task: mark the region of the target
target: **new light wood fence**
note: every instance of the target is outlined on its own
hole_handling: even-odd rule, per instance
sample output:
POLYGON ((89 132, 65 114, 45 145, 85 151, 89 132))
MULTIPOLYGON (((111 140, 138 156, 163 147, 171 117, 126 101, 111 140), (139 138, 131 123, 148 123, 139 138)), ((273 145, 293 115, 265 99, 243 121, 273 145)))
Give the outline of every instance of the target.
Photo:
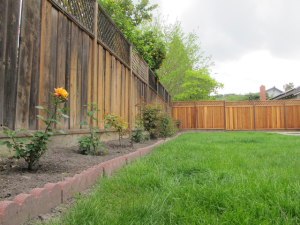
MULTIPOLYGON (((68 119, 63 119, 57 127, 66 131, 85 131, 86 127, 79 125, 79 122, 87 120, 87 108, 83 105, 93 102, 97 103, 102 113, 114 114, 124 117, 132 128, 135 123, 135 118, 138 111, 137 105, 143 97, 147 103, 159 101, 164 104, 166 112, 171 112, 171 100, 170 96, 163 86, 157 82, 157 78, 145 62, 101 7, 96 0, 24 0, 20 8, 20 0, 0 0, 0 123, 12 129, 24 128, 32 130, 43 129, 45 125, 37 120, 37 114, 47 117, 44 111, 35 109, 35 106, 39 105, 49 108, 51 107, 51 97, 49 92, 53 92, 53 87, 64 87, 69 93, 69 100, 65 106, 71 108, 68 119), (19 18, 20 22, 20 37, 19 34, 19 18)), ((101 120, 103 119, 100 112, 96 117, 101 120)), ((103 123, 93 124, 103 128, 103 123)))
POLYGON ((173 118, 182 120, 180 129, 213 129, 236 130, 268 130, 300 129, 300 100, 284 100, 280 101, 244 101, 236 102, 214 101, 184 102, 173 102, 173 118))

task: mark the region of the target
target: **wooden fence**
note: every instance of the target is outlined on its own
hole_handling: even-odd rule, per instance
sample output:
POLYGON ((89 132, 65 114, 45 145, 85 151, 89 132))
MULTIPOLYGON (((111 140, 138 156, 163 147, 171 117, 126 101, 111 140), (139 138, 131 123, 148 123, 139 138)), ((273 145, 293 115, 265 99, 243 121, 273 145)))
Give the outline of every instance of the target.
POLYGON ((276 130, 285 129, 300 129, 300 100, 283 100, 279 101, 242 101, 236 102, 214 101, 182 102, 173 102, 173 118, 182 120, 180 129, 213 129, 236 130, 267 130, 272 129, 276 130))
MULTIPOLYGON (((145 62, 101 7, 96 0, 23 0, 22 7, 19 0, 0 0, 0 119, 0 123, 13 129, 23 128, 33 130, 44 128, 44 124, 37 120, 37 115, 47 116, 44 111, 35 109, 35 106, 40 105, 48 108, 51 107, 51 97, 49 92, 53 92, 53 87, 64 87, 69 93, 69 100, 66 104, 71 110, 69 114, 70 118, 62 120, 58 128, 68 131, 84 130, 87 129, 78 123, 87 120, 87 108, 82 105, 93 102, 97 103, 101 112, 123 116, 132 128, 135 123, 135 119, 137 112, 137 105, 143 97, 147 103, 151 101, 159 101, 164 104, 166 112, 171 112, 171 98, 163 86, 157 82, 157 78, 145 62)), ((98 127, 103 127, 103 123, 99 123, 98 127)), ((100 112, 97 116, 102 121, 100 112)))

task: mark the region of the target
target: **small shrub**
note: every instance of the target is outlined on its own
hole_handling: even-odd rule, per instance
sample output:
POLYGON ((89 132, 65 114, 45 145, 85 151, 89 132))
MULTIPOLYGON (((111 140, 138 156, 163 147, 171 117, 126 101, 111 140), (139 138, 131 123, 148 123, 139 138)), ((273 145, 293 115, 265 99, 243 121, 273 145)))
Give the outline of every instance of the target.
POLYGON ((108 129, 112 128, 116 131, 118 132, 119 138, 119 143, 121 147, 121 140, 125 134, 126 129, 128 126, 128 125, 125 121, 123 117, 118 116, 114 115, 104 115, 105 121, 105 128, 108 129))
POLYGON ((141 130, 138 130, 133 132, 132 131, 130 139, 132 142, 139 143, 144 139, 143 135, 141 130))
POLYGON ((182 120, 180 119, 176 119, 178 120, 174 120, 175 124, 178 130, 180 128, 182 120))
POLYGON ((157 126, 158 134, 159 137, 163 137, 164 138, 169 137, 177 131, 176 126, 175 128, 175 123, 173 119, 169 114, 165 113, 160 115, 157 126))
POLYGON ((38 131, 34 133, 31 133, 24 138, 16 138, 17 133, 25 130, 23 129, 19 129, 15 131, 11 130, 6 127, 2 127, 4 128, 3 133, 12 139, 12 143, 8 141, 4 141, 0 142, 0 145, 6 145, 9 149, 13 148, 15 153, 12 158, 20 159, 24 159, 28 165, 28 170, 32 170, 34 165, 36 164, 48 149, 46 145, 49 142, 51 142, 50 137, 55 133, 65 133, 61 130, 56 130, 51 128, 51 124, 55 123, 60 125, 60 122, 56 119, 69 118, 63 111, 71 109, 65 107, 61 109, 59 108, 59 104, 64 104, 68 99, 68 93, 65 89, 61 88, 56 88, 54 93, 49 93, 53 96, 52 99, 52 104, 54 108, 54 111, 51 111, 41 106, 36 106, 36 108, 41 109, 51 115, 51 117, 46 119, 38 114, 37 117, 41 119, 45 123, 46 127, 44 132, 38 131))
POLYGON ((160 115, 162 112, 162 106, 159 104, 147 104, 141 109, 141 113, 139 116, 141 121, 141 125, 145 128, 144 129, 150 133, 150 138, 152 139, 156 139, 158 136, 157 127, 160 115))
MULTIPOLYGON (((80 144, 79 149, 80 153, 87 155, 98 155, 100 148, 101 148, 105 151, 104 145, 100 142, 100 138, 101 134, 96 132, 97 130, 100 131, 100 128, 96 127, 94 127, 92 122, 91 121, 90 128, 90 136, 85 136, 82 138, 78 139, 78 143, 80 144)), ((85 105, 86 106, 91 106, 92 110, 88 109, 87 112, 88 117, 95 121, 100 122, 97 118, 94 117, 94 113, 100 112, 97 105, 98 104, 93 103, 85 105)), ((81 122, 78 124, 87 126, 90 125, 86 122, 81 122)))

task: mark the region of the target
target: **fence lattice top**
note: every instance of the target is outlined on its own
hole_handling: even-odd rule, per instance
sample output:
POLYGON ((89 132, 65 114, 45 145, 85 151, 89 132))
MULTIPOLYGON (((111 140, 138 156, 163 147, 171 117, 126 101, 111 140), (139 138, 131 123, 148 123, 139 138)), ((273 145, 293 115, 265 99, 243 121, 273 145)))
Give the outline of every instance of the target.
POLYGON ((266 101, 254 101, 255 105, 258 106, 284 106, 284 101, 280 100, 268 100, 266 101))
POLYGON ((194 107, 195 106, 195 102, 173 102, 173 107, 194 107))
POLYGON ((148 79, 148 75, 147 77, 148 71, 148 65, 146 63, 138 53, 135 49, 133 49, 132 54, 132 60, 133 66, 132 64, 133 70, 133 72, 138 76, 145 82, 147 83, 148 79))
POLYGON ((253 106, 254 104, 254 102, 252 101, 228 101, 230 102, 226 102, 226 106, 234 107, 235 106, 253 106))
POLYGON ((160 97, 164 98, 164 88, 160 82, 158 82, 158 93, 160 97))
POLYGON ((224 101, 196 101, 196 106, 224 106, 224 101))
POLYGON ((53 0, 55 1, 64 9, 69 13, 85 27, 92 33, 93 33, 93 26, 94 6, 94 0, 53 0))
POLYGON ((300 105, 300 100, 285 100, 285 104, 288 105, 300 105))
POLYGON ((156 76, 150 68, 147 70, 149 71, 148 74, 148 79, 149 85, 156 93, 157 91, 157 78, 156 76))
POLYGON ((130 64, 130 44, 121 32, 114 23, 109 17, 100 5, 99 4, 98 9, 97 26, 97 32, 98 40, 102 42, 119 57, 129 66, 130 64))

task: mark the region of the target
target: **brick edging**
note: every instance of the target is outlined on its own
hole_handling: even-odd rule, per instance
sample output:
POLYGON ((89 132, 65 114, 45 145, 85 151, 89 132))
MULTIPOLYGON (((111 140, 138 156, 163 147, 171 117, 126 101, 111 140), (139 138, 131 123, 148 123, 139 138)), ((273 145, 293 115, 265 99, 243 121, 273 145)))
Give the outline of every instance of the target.
POLYGON ((104 174, 111 176, 116 171, 129 164, 137 158, 143 157, 152 152, 152 148, 177 137, 182 133, 178 133, 175 137, 162 140, 150 146, 143 148, 141 148, 136 151, 110 160, 99 164, 81 173, 65 179, 63 182, 51 183, 45 184, 43 188, 33 188, 29 194, 19 194, 11 201, 0 201, 0 225, 18 225, 24 223, 40 214, 46 213, 58 205, 65 202, 69 198, 93 185, 96 181, 99 178, 104 174))

